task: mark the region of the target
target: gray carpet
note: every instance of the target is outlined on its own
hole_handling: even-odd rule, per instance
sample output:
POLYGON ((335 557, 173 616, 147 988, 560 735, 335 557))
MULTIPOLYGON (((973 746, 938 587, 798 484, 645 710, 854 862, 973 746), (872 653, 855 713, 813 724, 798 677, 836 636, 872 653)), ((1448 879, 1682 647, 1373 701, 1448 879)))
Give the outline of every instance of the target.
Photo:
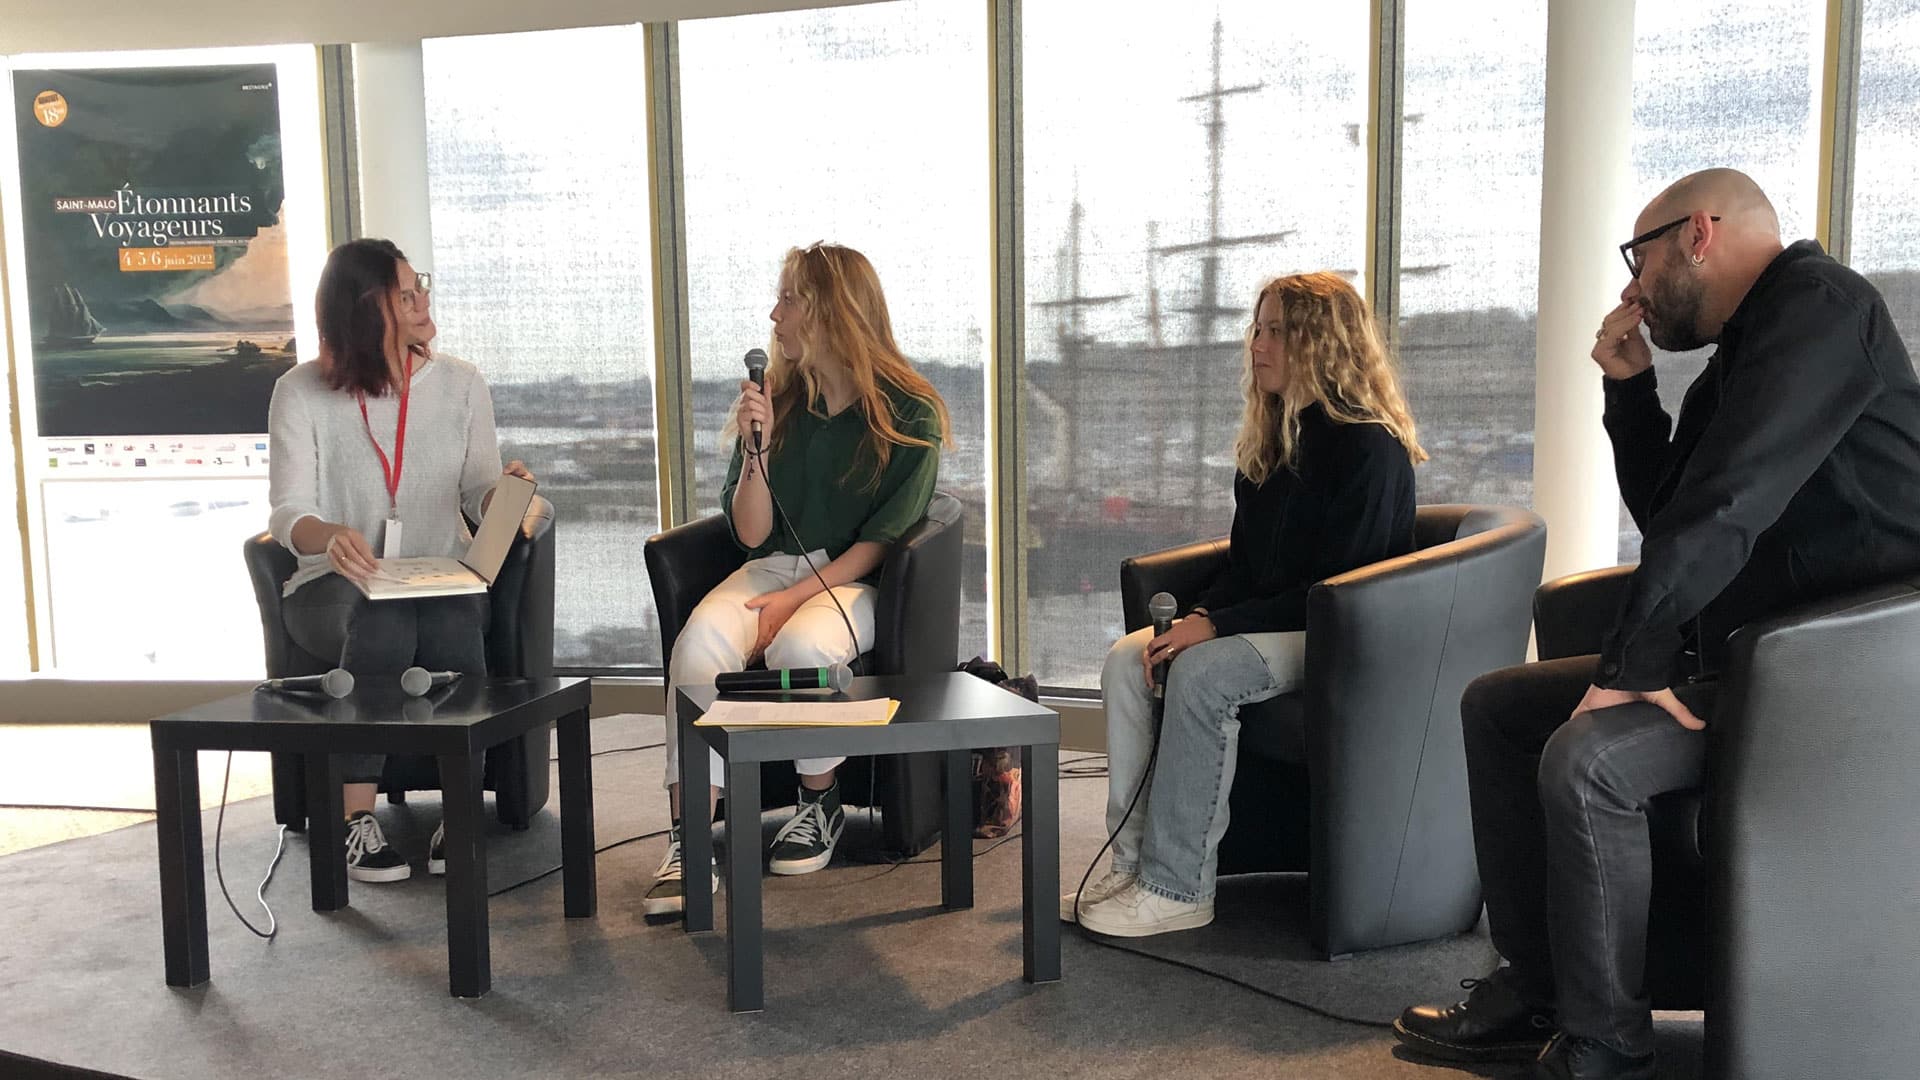
MULTIPOLYGON (((1388 1032, 1325 1019, 1207 976, 1065 934, 1063 983, 1034 987, 1020 982, 1019 841, 978 856, 974 910, 942 912, 936 850, 897 867, 840 860, 819 875, 765 882, 767 1011, 739 1018, 726 1012, 723 939, 645 920, 638 901, 665 846, 659 837, 619 846, 599 856, 600 912, 594 920, 564 920, 557 873, 492 900, 493 993, 475 1002, 447 997, 443 889, 421 869, 405 884, 352 886, 352 908, 325 916, 308 909, 305 838, 294 834, 268 897, 282 921, 279 937, 264 943, 234 921, 209 873, 210 982, 191 991, 166 988, 162 974, 154 831, 150 824, 0 857, 0 1051, 140 1078, 537 1076, 920 1077, 1244 1075, 1328 1079, 1522 1075, 1513 1069, 1460 1072, 1403 1058, 1388 1032)), ((1457 998, 1456 980, 1489 967, 1493 954, 1481 934, 1320 964, 1306 953, 1304 880, 1276 876, 1224 882, 1215 926, 1136 944, 1342 1015, 1386 1021, 1409 1001, 1457 998)), ((665 827, 660 750, 601 755, 595 762, 597 835, 600 846, 665 827)), ((268 799, 229 806, 223 851, 229 889, 257 923, 251 892, 275 844, 268 799)), ((494 827, 488 869, 496 890, 558 865, 558 817, 549 812, 522 834, 494 827)), ((1063 779, 1063 881, 1073 881, 1099 845, 1103 779, 1063 779)), ((418 857, 438 817, 437 798, 418 794, 405 806, 380 808, 391 838, 418 857)), ((1663 1078, 1698 1075, 1698 1017, 1662 1021, 1663 1078)), ((597 724, 596 750, 659 742, 658 719, 597 724)), ((858 859, 869 842, 862 815, 854 814, 842 851, 858 859)), ((214 813, 204 818, 211 869, 214 813)))

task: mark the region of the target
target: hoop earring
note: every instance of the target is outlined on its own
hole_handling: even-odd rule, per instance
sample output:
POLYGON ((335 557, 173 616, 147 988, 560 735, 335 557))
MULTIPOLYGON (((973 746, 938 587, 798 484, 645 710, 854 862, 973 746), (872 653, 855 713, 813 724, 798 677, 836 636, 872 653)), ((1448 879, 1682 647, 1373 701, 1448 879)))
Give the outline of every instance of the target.
POLYGON ((1696 253, 1691 256, 1691 261, 1694 266, 1700 266, 1704 264, 1704 257, 1696 253))

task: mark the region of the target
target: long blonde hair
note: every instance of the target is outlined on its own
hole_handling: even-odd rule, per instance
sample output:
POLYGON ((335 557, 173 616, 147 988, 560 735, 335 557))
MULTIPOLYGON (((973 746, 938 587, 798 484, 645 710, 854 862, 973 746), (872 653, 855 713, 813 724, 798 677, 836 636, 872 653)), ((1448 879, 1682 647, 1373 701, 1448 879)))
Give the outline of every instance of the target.
POLYGON ((1429 457, 1417 442, 1415 425, 1400 385, 1396 369, 1366 302, 1345 279, 1328 271, 1282 276, 1264 284, 1253 302, 1256 320, 1261 302, 1271 295, 1280 302, 1287 381, 1283 395, 1259 391, 1252 368, 1253 327, 1247 332, 1242 381, 1245 408, 1234 448, 1237 469, 1258 485, 1281 467, 1295 467, 1302 410, 1317 402, 1336 423, 1377 423, 1393 434, 1416 465, 1429 457))
MULTIPOLYGON (((780 275, 781 287, 794 293, 805 315, 799 359, 788 359, 777 340, 770 341, 766 388, 774 418, 771 449, 779 447, 790 427, 786 422, 796 409, 811 409, 822 388, 813 358, 823 354, 845 365, 869 428, 866 446, 872 469, 865 486, 876 486, 895 446, 929 446, 933 443, 900 430, 886 386, 926 402, 937 415, 941 445, 952 445, 948 408, 934 386, 913 368, 895 341, 884 295, 876 272, 866 256, 848 247, 818 242, 788 251, 780 275)), ((731 419, 725 434, 737 434, 737 419, 731 419)))

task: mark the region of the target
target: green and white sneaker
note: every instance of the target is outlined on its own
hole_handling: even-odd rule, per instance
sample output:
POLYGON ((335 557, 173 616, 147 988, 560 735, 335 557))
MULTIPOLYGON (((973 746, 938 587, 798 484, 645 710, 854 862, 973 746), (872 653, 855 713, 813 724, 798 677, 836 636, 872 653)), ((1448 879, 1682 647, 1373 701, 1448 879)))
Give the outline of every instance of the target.
MULTIPOLYGON (((670 831, 667 852, 652 884, 643 897, 644 914, 650 916, 684 913, 684 894, 682 852, 682 826, 676 825, 670 831)), ((710 863, 710 889, 717 893, 719 880, 716 868, 710 863)))
POLYGON ((845 824, 845 815, 841 803, 837 780, 829 789, 821 792, 808 791, 804 786, 800 789, 798 813, 776 832, 771 849, 770 872, 777 875, 790 876, 812 873, 828 866, 845 824))

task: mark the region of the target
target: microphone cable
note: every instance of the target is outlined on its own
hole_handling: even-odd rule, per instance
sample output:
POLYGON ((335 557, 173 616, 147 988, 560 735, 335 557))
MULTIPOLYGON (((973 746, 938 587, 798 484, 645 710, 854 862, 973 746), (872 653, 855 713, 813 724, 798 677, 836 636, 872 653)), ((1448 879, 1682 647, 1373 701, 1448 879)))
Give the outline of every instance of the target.
POLYGON ((1131 947, 1088 930, 1078 922, 1084 889, 1101 857, 1109 851, 1117 836, 1131 818, 1156 763, 1163 731, 1165 683, 1157 688, 1162 696, 1155 700, 1152 716, 1153 739, 1146 764, 1119 824, 1109 835, 1089 864, 1074 892, 1074 923, 1084 939, 1102 947, 1152 960, 1209 977, 1317 1016, 1345 1024, 1373 1029, 1392 1029, 1393 1023, 1344 1015, 1193 963, 1131 947))
MULTIPOLYGON (((271 880, 284 851, 286 828, 284 824, 279 826, 275 852, 256 891, 256 900, 266 913, 268 929, 263 931, 254 926, 239 910, 228 890, 222 869, 221 850, 225 810, 227 806, 233 750, 227 751, 219 811, 217 816, 214 855, 216 877, 223 897, 237 919, 251 932, 262 939, 271 940, 277 935, 277 921, 263 894, 271 880)), ((183 808, 183 812, 199 813, 198 807, 183 808)))
MULTIPOLYGON (((757 465, 765 482, 771 502, 787 532, 794 540, 797 547, 805 547, 784 508, 773 489, 766 449, 749 448, 745 436, 741 440, 742 451, 757 465)), ((847 630, 853 647, 848 666, 857 661, 862 652, 858 640, 857 632, 846 610, 813 561, 809 552, 802 551, 800 555, 838 611, 847 630)))

